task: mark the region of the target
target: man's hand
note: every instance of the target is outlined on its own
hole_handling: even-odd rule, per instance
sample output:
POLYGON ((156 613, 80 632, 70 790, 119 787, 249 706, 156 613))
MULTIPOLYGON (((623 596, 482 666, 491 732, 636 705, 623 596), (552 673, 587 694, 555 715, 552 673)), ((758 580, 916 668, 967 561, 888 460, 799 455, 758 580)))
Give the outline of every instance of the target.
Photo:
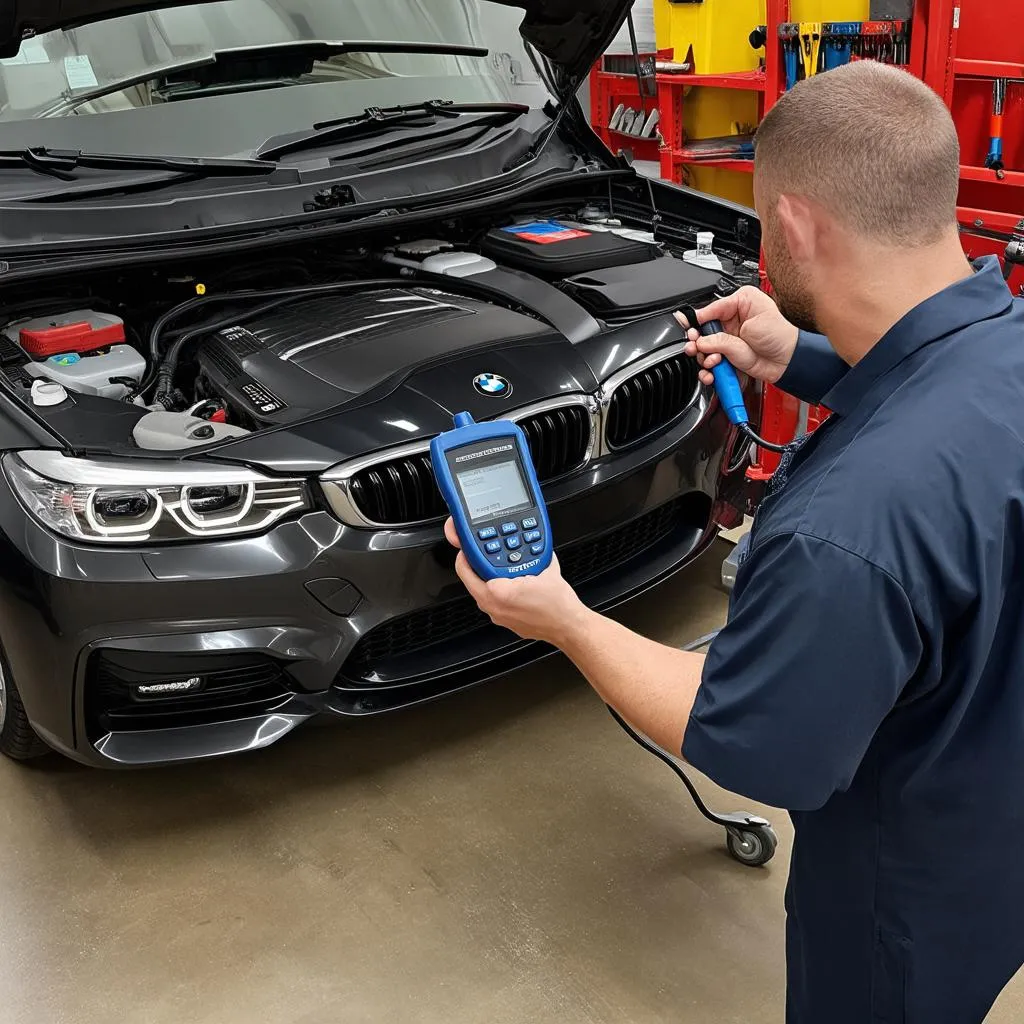
POLYGON ((797 327, 784 318, 773 300, 759 289, 748 286, 697 311, 701 324, 716 319, 722 322, 725 333, 704 337, 679 313, 675 314, 677 321, 688 330, 689 341, 685 349, 686 354, 697 359, 701 365, 700 378, 705 385, 712 385, 714 380, 711 371, 725 357, 738 370, 759 380, 774 384, 779 380, 787 368, 795 350, 799 333, 797 327))
MULTIPOLYGON (((562 577, 556 557, 548 569, 538 576, 525 576, 515 579, 480 580, 460 549, 456 562, 456 572, 474 600, 495 624, 508 628, 525 639, 539 640, 561 647, 591 613, 562 577)), ((450 517, 445 525, 445 536, 456 549, 461 546, 453 521, 450 517)))

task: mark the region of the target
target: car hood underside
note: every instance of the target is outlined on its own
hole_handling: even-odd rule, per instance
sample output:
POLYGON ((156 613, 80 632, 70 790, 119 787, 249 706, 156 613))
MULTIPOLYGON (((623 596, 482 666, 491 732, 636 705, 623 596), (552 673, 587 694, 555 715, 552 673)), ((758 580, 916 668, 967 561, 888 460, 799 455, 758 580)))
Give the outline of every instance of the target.
MULTIPOLYGON (((492 0, 497 4, 523 9, 525 15, 521 30, 522 35, 541 54, 564 71, 567 88, 572 88, 602 52, 621 24, 630 5, 628 0, 492 0)), ((7 58, 17 55, 23 39, 48 31, 63 29, 127 14, 182 5, 178 3, 147 2, 138 0, 0 0, 0 57, 7 58)))

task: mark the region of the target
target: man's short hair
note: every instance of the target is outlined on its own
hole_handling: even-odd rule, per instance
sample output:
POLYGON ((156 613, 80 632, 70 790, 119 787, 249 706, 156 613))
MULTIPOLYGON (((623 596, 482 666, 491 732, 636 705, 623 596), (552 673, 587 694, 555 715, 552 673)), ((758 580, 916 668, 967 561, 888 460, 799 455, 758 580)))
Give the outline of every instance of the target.
POLYGON ((943 102, 929 87, 905 72, 870 61, 859 61, 811 78, 795 86, 766 116, 756 133, 756 162, 759 185, 769 197, 785 193, 810 197, 832 212, 844 225, 860 235, 888 245, 914 247, 934 243, 955 223, 960 155, 956 126, 943 102))

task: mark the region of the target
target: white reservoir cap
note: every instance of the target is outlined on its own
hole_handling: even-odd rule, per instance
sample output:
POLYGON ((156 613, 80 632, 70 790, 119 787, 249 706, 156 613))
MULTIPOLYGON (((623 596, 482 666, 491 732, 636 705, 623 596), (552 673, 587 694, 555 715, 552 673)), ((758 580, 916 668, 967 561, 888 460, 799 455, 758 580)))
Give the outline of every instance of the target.
POLYGON ((31 389, 31 398, 33 405, 42 407, 59 405, 67 399, 67 392, 61 384, 37 378, 33 383, 31 389))

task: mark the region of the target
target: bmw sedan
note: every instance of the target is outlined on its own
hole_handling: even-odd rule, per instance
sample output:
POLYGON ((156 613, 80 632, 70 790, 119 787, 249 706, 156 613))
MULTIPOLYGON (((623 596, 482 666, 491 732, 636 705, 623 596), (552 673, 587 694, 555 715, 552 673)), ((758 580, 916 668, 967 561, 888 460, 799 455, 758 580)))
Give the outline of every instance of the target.
POLYGON ((462 591, 441 529, 446 510, 432 476, 428 443, 458 412, 517 421, 532 448, 563 570, 589 604, 606 610, 679 571, 747 510, 747 452, 683 351, 684 335, 671 313, 758 280, 759 227, 752 212, 640 175, 592 134, 575 94, 625 16, 628 0, 374 0, 232 0, 174 5, 123 0, 5 0, 0 57, 0 751, 19 760, 53 749, 96 767, 163 764, 266 747, 317 713, 359 717, 407 707, 477 683, 549 653, 488 623, 462 591), (686 259, 699 231, 715 233, 712 258, 686 259))

